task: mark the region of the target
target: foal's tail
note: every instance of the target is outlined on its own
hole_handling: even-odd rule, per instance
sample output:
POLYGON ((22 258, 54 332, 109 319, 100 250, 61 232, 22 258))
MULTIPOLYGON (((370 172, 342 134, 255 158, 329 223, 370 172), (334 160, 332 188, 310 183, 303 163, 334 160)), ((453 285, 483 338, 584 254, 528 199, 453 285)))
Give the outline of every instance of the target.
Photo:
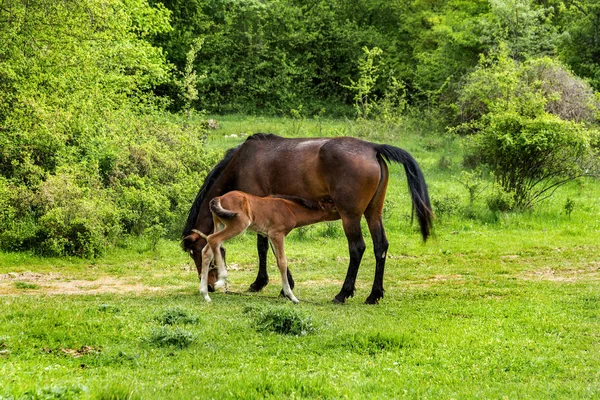
POLYGON ((408 185, 413 205, 413 210, 416 214, 420 225, 423 240, 426 241, 431 232, 433 216, 434 216, 431 206, 426 183, 422 172, 416 160, 406 151, 400 148, 384 144, 375 144, 375 149, 377 152, 378 156, 382 157, 389 162, 403 163, 407 176, 408 185))
POLYGON ((238 213, 223 208, 220 203, 219 198, 214 198, 210 201, 209 205, 210 211, 216 215, 220 218, 225 219, 230 219, 235 217, 238 213))

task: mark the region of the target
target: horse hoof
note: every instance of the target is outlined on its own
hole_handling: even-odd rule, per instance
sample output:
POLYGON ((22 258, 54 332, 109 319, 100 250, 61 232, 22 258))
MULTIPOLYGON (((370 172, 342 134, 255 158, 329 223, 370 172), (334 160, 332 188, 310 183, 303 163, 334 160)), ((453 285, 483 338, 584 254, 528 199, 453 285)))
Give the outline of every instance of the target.
POLYGON ((214 292, 215 290, 215 289, 212 284, 208 284, 207 286, 208 290, 208 292, 214 292))
POLYGON ((345 304, 345 299, 339 299, 336 295, 332 301, 332 303, 337 304, 345 304))
POLYGON ((268 281, 264 282, 260 282, 256 281, 255 282, 251 284, 248 290, 248 292, 260 292, 268 283, 268 281))
POLYGON ((365 304, 372 305, 380 304, 379 303, 379 299, 377 298, 373 298, 369 297, 365 300, 365 304))

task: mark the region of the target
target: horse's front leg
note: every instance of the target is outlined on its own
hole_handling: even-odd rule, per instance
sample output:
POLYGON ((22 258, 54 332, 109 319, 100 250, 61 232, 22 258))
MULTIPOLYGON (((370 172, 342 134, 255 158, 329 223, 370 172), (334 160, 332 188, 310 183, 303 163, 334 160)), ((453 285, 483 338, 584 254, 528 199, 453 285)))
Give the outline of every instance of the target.
POLYGON ((294 296, 288 280, 288 276, 287 259, 285 255, 284 246, 284 235, 278 235, 271 238, 271 242, 273 247, 273 251, 277 261, 277 264, 281 274, 282 285, 282 289, 283 295, 294 303, 296 304, 300 301, 294 296))
POLYGON ((250 285, 249 290, 251 292, 259 292, 267 285, 269 280, 268 276, 267 267, 267 254, 269 245, 268 238, 259 234, 257 237, 257 247, 259 262, 259 267, 257 276, 255 281, 250 285))

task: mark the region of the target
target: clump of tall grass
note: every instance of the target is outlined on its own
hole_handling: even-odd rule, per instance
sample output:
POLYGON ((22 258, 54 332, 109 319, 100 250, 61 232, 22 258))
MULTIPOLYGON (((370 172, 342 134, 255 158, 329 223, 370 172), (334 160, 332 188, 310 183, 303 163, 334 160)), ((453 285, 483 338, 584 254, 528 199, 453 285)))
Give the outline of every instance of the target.
POLYGON ((312 317, 303 313, 296 309, 289 306, 270 306, 259 309, 247 308, 246 313, 250 314, 253 320, 255 328, 261 332, 272 332, 287 335, 304 336, 315 331, 315 327, 312 317))
POLYGON ((161 347, 168 347, 170 346, 182 349, 187 347, 194 343, 196 339, 195 335, 189 331, 181 328, 172 328, 165 326, 151 330, 150 336, 147 340, 147 342, 153 345, 161 347))
POLYGON ((171 308, 166 310, 161 314, 154 319, 163 325, 174 325, 179 323, 188 324, 198 324, 198 317, 194 315, 190 315, 186 310, 179 308, 171 308))

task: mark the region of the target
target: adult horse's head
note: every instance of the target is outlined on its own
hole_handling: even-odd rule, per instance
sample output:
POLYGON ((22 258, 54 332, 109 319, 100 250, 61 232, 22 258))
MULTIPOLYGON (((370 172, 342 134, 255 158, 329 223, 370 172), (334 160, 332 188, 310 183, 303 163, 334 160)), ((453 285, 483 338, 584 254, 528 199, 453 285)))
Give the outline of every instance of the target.
MULTIPOLYGON (((227 170, 229 165, 235 154, 236 148, 228 150, 223 158, 208 174, 193 203, 189 213, 187 221, 182 233, 182 248, 189 253, 195 263, 199 275, 200 277, 202 265, 202 250, 206 244, 205 236, 213 232, 213 220, 209 208, 209 203, 211 199, 227 191, 230 184, 231 174, 227 170)), ((209 273, 209 289, 216 280, 216 277, 211 283, 211 276, 217 276, 209 273)), ((225 248, 220 248, 224 259, 225 259, 225 248)))
MULTIPOLYGON (((206 243, 205 238, 195 232, 193 232, 189 235, 188 235, 182 239, 182 247, 187 251, 189 251, 191 257, 196 262, 197 257, 200 263, 202 260, 202 249, 206 243), (199 248, 201 250, 196 250, 199 248)), ((218 273, 217 269, 214 265, 214 261, 213 261, 209 270, 208 275, 208 292, 215 292, 215 284, 218 279, 218 273)), ((221 254, 224 261, 226 258, 226 253, 225 248, 221 247, 221 254)), ((202 271, 198 271, 199 275, 202 271)))

